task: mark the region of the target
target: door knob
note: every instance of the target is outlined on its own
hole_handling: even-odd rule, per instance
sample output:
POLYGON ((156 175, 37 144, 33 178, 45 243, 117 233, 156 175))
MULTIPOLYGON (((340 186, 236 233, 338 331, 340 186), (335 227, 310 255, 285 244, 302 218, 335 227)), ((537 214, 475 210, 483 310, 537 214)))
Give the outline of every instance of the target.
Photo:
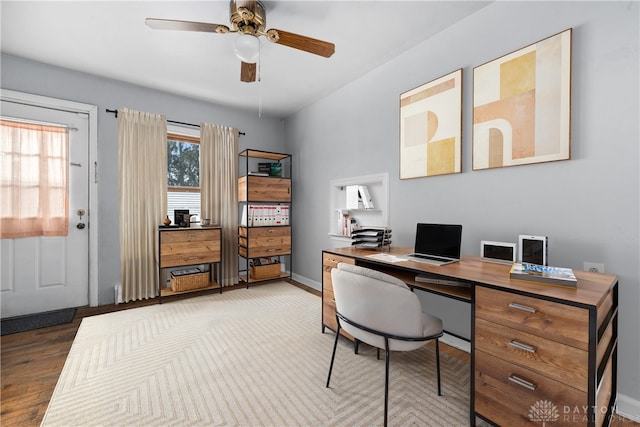
POLYGON ((77 229, 80 229, 81 230, 85 228, 86 227, 85 223, 84 223, 81 222, 76 225, 77 229))

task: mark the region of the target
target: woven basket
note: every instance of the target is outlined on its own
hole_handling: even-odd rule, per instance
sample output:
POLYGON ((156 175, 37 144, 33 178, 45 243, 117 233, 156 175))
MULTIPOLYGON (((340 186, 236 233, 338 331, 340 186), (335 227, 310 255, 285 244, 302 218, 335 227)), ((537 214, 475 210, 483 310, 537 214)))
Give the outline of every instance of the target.
POLYGON ((200 273, 191 274, 180 276, 171 276, 171 290, 175 292, 185 291, 190 290, 202 288, 209 286, 209 272, 202 272, 200 273))
POLYGON ((263 279, 279 277, 280 275, 280 263, 275 263, 273 264, 264 265, 258 266, 251 266, 250 271, 250 277, 254 279, 263 279))

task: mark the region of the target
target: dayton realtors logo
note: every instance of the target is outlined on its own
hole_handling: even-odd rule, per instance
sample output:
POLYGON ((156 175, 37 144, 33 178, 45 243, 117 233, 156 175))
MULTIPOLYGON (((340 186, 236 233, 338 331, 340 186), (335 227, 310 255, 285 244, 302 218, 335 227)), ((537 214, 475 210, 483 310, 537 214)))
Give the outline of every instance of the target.
POLYGON ((551 401, 542 400, 534 403, 530 408, 529 413, 529 417, 531 421, 536 422, 542 422, 542 426, 545 427, 545 422, 557 421, 560 416, 558 409, 551 401))
MULTIPOLYGON (((547 422, 554 422, 560 420, 563 424, 574 423, 583 425, 591 419, 595 420, 600 413, 604 418, 608 413, 608 406, 572 406, 566 405, 562 406, 560 411, 558 407, 550 401, 544 400, 540 400, 531 405, 529 412, 529 419, 533 422, 541 422, 543 427, 545 427, 547 422)), ((613 418, 614 414, 609 416, 613 418)))

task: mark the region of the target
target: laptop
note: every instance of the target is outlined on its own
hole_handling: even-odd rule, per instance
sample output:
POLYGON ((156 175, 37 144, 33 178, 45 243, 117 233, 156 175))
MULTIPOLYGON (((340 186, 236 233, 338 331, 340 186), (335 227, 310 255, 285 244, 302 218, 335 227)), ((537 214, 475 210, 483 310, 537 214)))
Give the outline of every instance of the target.
POLYGON ((444 265, 456 262, 460 260, 462 229, 462 225, 417 223, 414 252, 401 257, 409 260, 426 263, 434 265, 444 265))

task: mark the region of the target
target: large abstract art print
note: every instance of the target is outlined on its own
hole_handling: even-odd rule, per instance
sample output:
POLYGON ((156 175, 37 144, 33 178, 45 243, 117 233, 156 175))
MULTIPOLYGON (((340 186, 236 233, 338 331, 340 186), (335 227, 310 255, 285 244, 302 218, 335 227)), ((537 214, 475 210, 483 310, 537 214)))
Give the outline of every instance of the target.
POLYGON ((572 29, 565 31, 475 68, 473 78, 473 170, 485 169, 570 159, 571 93, 571 41, 572 29))
POLYGON ((461 173, 461 115, 462 93, 462 68, 400 95, 400 179, 404 179, 456 173, 461 173))

